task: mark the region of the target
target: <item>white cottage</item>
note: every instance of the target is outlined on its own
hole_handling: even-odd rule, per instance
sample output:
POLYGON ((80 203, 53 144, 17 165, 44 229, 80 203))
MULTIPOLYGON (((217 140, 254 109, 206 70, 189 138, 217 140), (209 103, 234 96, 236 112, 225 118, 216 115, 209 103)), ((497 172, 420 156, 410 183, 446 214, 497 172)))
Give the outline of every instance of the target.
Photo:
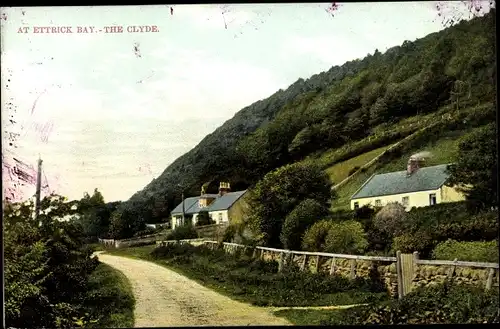
MULTIPOLYGON (((229 222, 241 214, 239 205, 243 202, 243 197, 248 190, 230 192, 230 183, 221 182, 219 188, 219 194, 205 194, 203 187, 200 196, 187 198, 184 201, 184 212, 185 218, 192 218, 192 224, 195 225, 197 221, 198 214, 202 211, 207 211, 210 217, 217 225, 225 222, 229 222)), ((183 202, 182 202, 172 210, 171 214, 172 228, 182 224, 183 202)))

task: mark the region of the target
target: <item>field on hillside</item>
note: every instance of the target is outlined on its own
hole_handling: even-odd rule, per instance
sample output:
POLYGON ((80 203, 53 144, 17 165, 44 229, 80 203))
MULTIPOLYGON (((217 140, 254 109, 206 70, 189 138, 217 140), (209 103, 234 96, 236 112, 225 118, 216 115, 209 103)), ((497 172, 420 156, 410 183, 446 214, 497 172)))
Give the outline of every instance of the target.
POLYGON ((455 153, 457 149, 460 137, 474 130, 474 129, 459 131, 452 131, 445 134, 440 138, 414 149, 410 152, 406 152, 398 158, 384 165, 375 164, 364 172, 360 173, 351 180, 337 190, 338 195, 338 199, 333 202, 332 207, 333 210, 349 209, 351 196, 360 188, 362 184, 374 174, 388 173, 389 172, 406 170, 408 158, 413 154, 423 151, 428 151, 433 155, 425 160, 425 166, 430 166, 448 163, 455 161, 455 153))
POLYGON ((334 165, 325 170, 329 176, 331 181, 336 185, 349 176, 349 172, 356 167, 361 167, 366 164, 374 158, 379 155, 383 153, 391 145, 387 145, 362 154, 343 162, 334 165))

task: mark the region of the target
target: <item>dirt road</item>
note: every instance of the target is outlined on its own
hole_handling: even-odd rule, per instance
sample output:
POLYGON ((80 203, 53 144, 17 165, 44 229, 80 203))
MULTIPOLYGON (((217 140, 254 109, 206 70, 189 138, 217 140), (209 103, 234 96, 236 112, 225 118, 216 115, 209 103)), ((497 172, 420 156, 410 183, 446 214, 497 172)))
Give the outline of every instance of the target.
POLYGON ((273 316, 270 311, 232 300, 166 268, 150 262, 109 255, 97 252, 99 260, 123 272, 131 282, 136 300, 135 317, 135 327, 175 326, 220 325, 291 325, 287 320, 273 316))

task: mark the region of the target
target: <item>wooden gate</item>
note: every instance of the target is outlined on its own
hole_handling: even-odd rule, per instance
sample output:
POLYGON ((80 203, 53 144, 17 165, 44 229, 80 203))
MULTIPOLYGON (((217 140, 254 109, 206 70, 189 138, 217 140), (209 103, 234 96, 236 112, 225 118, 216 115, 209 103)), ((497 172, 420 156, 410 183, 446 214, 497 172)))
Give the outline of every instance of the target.
POLYGON ((408 294, 412 289, 413 283, 414 269, 414 265, 415 256, 412 254, 403 254, 398 251, 396 255, 396 263, 398 287, 398 297, 401 298, 408 294))

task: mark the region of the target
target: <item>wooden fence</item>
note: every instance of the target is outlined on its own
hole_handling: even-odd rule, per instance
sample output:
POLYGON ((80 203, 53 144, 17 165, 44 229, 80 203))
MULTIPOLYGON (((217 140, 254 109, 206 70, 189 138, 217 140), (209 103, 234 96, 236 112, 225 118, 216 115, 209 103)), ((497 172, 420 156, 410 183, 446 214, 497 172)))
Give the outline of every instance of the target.
MULTIPOLYGON (((281 272, 287 263, 287 257, 295 255, 303 256, 302 260, 299 266, 300 270, 305 270, 307 262, 310 257, 315 258, 314 267, 317 272, 321 263, 319 259, 324 258, 330 259, 329 273, 332 274, 336 272, 336 268, 337 260, 349 260, 350 265, 349 276, 352 280, 356 277, 357 267, 357 262, 362 261, 395 264, 396 270, 397 294, 398 298, 401 298, 409 293, 417 284, 418 280, 416 281, 418 266, 423 266, 448 267, 445 277, 454 280, 457 267, 473 268, 483 270, 487 270, 487 276, 485 279, 485 289, 490 289, 494 286, 498 287, 499 269, 499 263, 493 263, 439 260, 427 260, 419 259, 418 252, 411 254, 403 254, 398 251, 395 257, 373 256, 338 254, 319 252, 310 252, 278 249, 258 246, 254 247, 232 243, 220 243, 216 241, 201 241, 204 239, 196 239, 196 244, 206 244, 212 249, 222 247, 223 250, 229 253, 233 253, 242 251, 247 252, 253 250, 252 257, 257 258, 264 259, 264 252, 277 254, 278 257, 270 257, 278 262, 278 271, 281 272), (496 276, 496 283, 493 282, 496 276)), ((157 241, 157 245, 164 245, 178 241, 157 241)), ((185 240, 181 243, 191 243, 190 240, 185 240)), ((480 277, 477 281, 483 281, 480 277)))

